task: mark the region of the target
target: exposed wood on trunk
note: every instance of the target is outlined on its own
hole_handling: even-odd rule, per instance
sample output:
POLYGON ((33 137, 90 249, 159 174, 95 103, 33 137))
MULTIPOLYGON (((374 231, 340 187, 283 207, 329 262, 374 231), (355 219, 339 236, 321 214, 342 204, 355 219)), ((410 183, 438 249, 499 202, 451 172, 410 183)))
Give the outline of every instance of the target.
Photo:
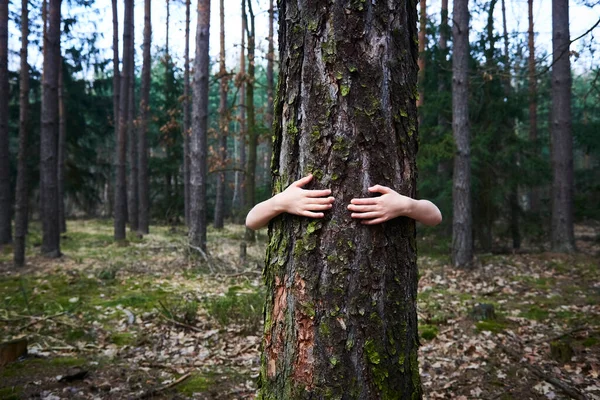
POLYGON ((19 145, 17 165, 17 175, 15 209, 14 264, 17 266, 23 266, 25 262, 25 250, 29 208, 29 183, 27 177, 28 173, 27 162, 27 152, 29 141, 29 103, 30 81, 28 58, 28 49, 29 21, 28 0, 21 0, 21 38, 20 61, 20 81, 19 136, 19 145))
POLYGON ((58 175, 57 171, 58 159, 59 116, 58 101, 58 73, 60 62, 60 46, 61 0, 50 0, 48 10, 48 21, 47 34, 44 39, 43 88, 41 119, 40 158, 40 197, 42 224, 42 246, 41 251, 44 256, 54 258, 60 256, 60 229, 58 215, 58 175))
POLYGON ((469 50, 469 21, 468 0, 455 0, 453 7, 453 78, 452 99, 453 119, 452 117, 453 133, 456 146, 454 161, 453 192, 453 210, 452 259, 455 266, 466 267, 471 265, 473 256, 472 227, 471 175, 470 158, 470 136, 468 98, 468 72, 469 50))
POLYGON ((575 251, 573 216, 574 174, 573 167, 573 140, 571 124, 571 79, 569 47, 570 43, 569 22, 569 5, 568 0, 552 0, 553 53, 552 76, 552 103, 550 116, 551 120, 551 136, 552 142, 551 153, 553 177, 552 190, 552 225, 551 242, 552 250, 559 252, 571 252, 575 251))
POLYGON ((367 187, 376 184, 389 186, 406 195, 414 196, 416 188, 417 108, 417 10, 415 2, 355 2, 322 0, 310 1, 280 2, 280 81, 274 115, 275 136, 273 166, 275 193, 280 191, 299 178, 311 172, 314 177, 308 189, 330 188, 336 200, 333 208, 321 221, 283 214, 271 221, 265 273, 268 290, 265 319, 259 398, 294 399, 318 398, 395 399, 420 399, 422 395, 417 360, 417 325, 416 304, 417 276, 414 220, 398 218, 377 226, 366 226, 350 219, 347 206, 352 198, 368 196, 367 187))
POLYGON ((209 52, 210 6, 210 0, 199 0, 197 11, 196 45, 193 90, 194 96, 193 100, 192 133, 190 141, 191 159, 191 166, 190 170, 191 178, 191 193, 190 224, 189 237, 190 245, 199 248, 206 253, 206 233, 207 229, 206 202, 207 156, 208 102, 209 52))

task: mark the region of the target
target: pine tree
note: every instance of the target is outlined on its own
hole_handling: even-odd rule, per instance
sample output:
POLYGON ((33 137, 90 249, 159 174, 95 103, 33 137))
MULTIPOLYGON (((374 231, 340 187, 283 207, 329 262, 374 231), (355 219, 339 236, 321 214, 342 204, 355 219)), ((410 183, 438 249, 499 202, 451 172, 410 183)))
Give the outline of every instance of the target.
POLYGON ((11 193, 12 191, 10 177, 9 131, 8 121, 9 109, 9 86, 8 63, 8 25, 9 19, 8 0, 0 0, 0 245, 8 243, 12 240, 11 228, 11 193))

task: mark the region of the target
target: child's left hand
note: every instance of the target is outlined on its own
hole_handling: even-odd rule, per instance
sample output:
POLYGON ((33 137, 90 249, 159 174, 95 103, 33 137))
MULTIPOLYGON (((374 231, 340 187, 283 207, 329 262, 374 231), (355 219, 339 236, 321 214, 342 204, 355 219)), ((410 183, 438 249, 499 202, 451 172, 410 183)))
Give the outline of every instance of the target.
POLYGON ((385 186, 380 185, 376 185, 368 188, 369 192, 374 193, 381 193, 382 195, 377 197, 363 198, 358 198, 352 199, 348 209, 352 211, 351 218, 362 219, 361 223, 369 225, 378 224, 400 216, 410 215, 415 201, 408 197, 404 196, 385 186))

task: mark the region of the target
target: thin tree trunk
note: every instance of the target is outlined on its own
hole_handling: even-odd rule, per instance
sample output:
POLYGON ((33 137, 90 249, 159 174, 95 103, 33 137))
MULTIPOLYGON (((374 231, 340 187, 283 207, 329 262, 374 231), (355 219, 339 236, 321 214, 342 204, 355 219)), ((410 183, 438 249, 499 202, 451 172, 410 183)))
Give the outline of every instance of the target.
POLYGON ((258 398, 269 399, 347 398, 358 399, 422 399, 417 357, 417 275, 414 219, 398 218, 377 226, 366 226, 352 220, 346 207, 352 198, 368 196, 367 188, 375 184, 387 185, 408 196, 414 196, 416 188, 417 110, 416 104, 418 47, 414 39, 417 34, 417 9, 402 1, 353 3, 325 0, 280 2, 280 81, 275 108, 274 187, 277 192, 311 171, 314 177, 308 189, 330 188, 337 204, 323 219, 315 220, 284 214, 271 221, 265 273, 268 293, 266 302, 262 360, 258 398), (337 40, 343 37, 350 46, 337 40))
POLYGON ((9 86, 8 63, 8 27, 9 17, 8 0, 0 0, 0 245, 12 242, 11 210, 12 209, 11 200, 10 164, 9 143, 9 128, 8 124, 9 108, 9 86))
POLYGON ((28 45, 29 23, 28 0, 21 0, 21 39, 20 62, 20 94, 19 129, 19 146, 18 157, 16 190, 15 213, 14 263, 18 267, 23 266, 25 262, 25 258, 26 238, 28 221, 29 187, 27 176, 28 172, 27 165, 27 152, 29 137, 28 123, 29 115, 29 104, 30 78, 28 60, 28 45))
MULTIPOLYGON (((254 92, 255 78, 255 19, 251 4, 252 0, 247 0, 249 16, 250 16, 250 29, 247 30, 248 36, 248 78, 246 82, 246 97, 248 132, 248 159, 245 182, 246 186, 245 203, 245 215, 255 204, 256 169, 257 157, 257 138, 255 122, 254 92)), ((253 241, 255 238, 254 230, 246 228, 245 237, 246 241, 253 241)))
POLYGON ((47 34, 44 39, 43 86, 43 92, 41 116, 40 161, 40 189, 42 228, 42 246, 41 251, 44 256, 51 258, 60 257, 60 231, 59 220, 58 175, 57 171, 58 159, 59 116, 58 99, 58 74, 60 62, 60 46, 61 0, 50 0, 48 10, 48 23, 47 34))
POLYGON ((470 134, 468 104, 469 21, 468 0, 455 0, 453 7, 453 86, 452 90, 453 110, 453 134, 456 145, 456 153, 454 159, 453 194, 453 233, 452 256, 453 264, 458 267, 467 267, 471 265, 473 256, 472 241, 472 212, 471 189, 470 142, 470 134))
POLYGON ((193 116, 191 142, 191 206, 190 213, 191 221, 189 233, 190 244, 206 252, 206 233, 207 229, 206 218, 206 190, 207 168, 207 140, 208 118, 208 103, 209 49, 210 9, 210 0, 199 0, 197 12, 196 49, 193 89, 194 93, 193 104, 193 116))
MULTIPOLYGON (((120 102, 120 77, 119 56, 118 19, 117 0, 112 0, 113 35, 113 122, 115 142, 118 139, 119 110, 120 102)), ((114 178, 112 170, 107 181, 108 187, 107 191, 111 199, 107 202, 108 208, 107 213, 109 216, 113 216, 114 208, 114 200, 115 196, 114 191, 114 178)))
MULTIPOLYGON (((228 84, 226 67, 225 62, 225 19, 224 0, 220 0, 220 69, 219 73, 220 77, 220 94, 219 117, 219 146, 218 150, 219 156, 219 166, 224 169, 227 159, 227 148, 228 126, 227 92, 228 84)), ((221 229, 224 225, 224 204, 225 196, 226 176, 225 172, 220 172, 217 176, 216 198, 214 216, 214 228, 221 229)))
POLYGON ((141 85, 140 112, 140 125, 138 141, 139 182, 139 210, 138 231, 142 234, 149 234, 149 183, 147 159, 148 158, 147 137, 149 114, 149 101, 150 81, 151 59, 150 49, 151 45, 151 0, 145 0, 143 52, 142 80, 141 85))
POLYGON ((124 15, 123 38, 123 72, 120 85, 119 125, 117 143, 117 163, 115 198, 114 237, 116 241, 124 241, 126 237, 127 193, 126 174, 127 150, 127 136, 129 105, 129 98, 131 74, 132 56, 131 52, 132 48, 133 12, 133 0, 125 0, 124 15))
POLYGON ((190 90, 190 60, 189 55, 190 51, 189 47, 190 39, 190 22, 191 0, 186 0, 186 14, 185 37, 185 53, 184 76, 184 97, 183 101, 184 111, 183 115, 184 141, 184 191, 185 223, 189 228, 190 222, 190 141, 191 114, 190 101, 191 97, 190 90))
MULTIPOLYGON (((446 81, 449 68, 448 61, 447 62, 448 51, 447 40, 451 32, 448 23, 448 0, 442 0, 441 5, 441 17, 439 43, 438 45, 440 53, 438 80, 438 95, 443 97, 448 90, 448 86, 446 81)), ((447 131, 451 129, 451 124, 447 115, 443 109, 438 114, 438 128, 440 133, 440 137, 443 137, 447 131)), ((437 170, 440 175, 449 179, 451 178, 452 167, 450 161, 444 160, 439 162, 437 170)), ((443 230, 446 230, 447 235, 451 235, 451 226, 449 226, 443 230)))
MULTIPOLYGON (((535 35, 534 31, 533 10, 533 0, 528 0, 528 19, 529 23, 528 32, 528 45, 529 49, 528 66, 528 71, 529 75, 528 80, 529 92, 529 140, 532 144, 534 149, 534 156, 538 157, 537 134, 537 84, 535 58, 535 48, 534 39, 535 35)), ((539 212, 539 191, 537 187, 532 187, 529 194, 530 210, 534 213, 539 212)))
POLYGON ((419 96, 417 100, 417 106, 420 107, 423 105, 424 99, 424 86, 425 68, 426 62, 425 58, 426 32, 427 23, 426 6, 426 0, 420 0, 419 3, 420 7, 418 40, 419 42, 419 57, 418 61, 419 71, 419 79, 418 83, 419 91, 419 96))
MULTIPOLYGON (((134 30, 132 30, 131 49, 131 56, 132 62, 130 66, 129 99, 128 125, 129 143, 128 149, 129 151, 129 159, 130 173, 128 181, 129 192, 128 195, 128 212, 131 232, 138 232, 139 228, 139 181, 138 177, 139 173, 138 156, 138 136, 136 127, 135 102, 135 37, 134 30)), ((132 23, 135 27, 135 17, 132 15, 132 23)))
POLYGON ((63 67, 64 67, 62 55, 59 60, 59 86, 58 90, 59 112, 59 129, 58 152, 58 164, 57 168, 58 180, 58 205, 60 233, 64 233, 67 231, 65 209, 65 193, 64 188, 66 149, 66 110, 64 98, 64 74, 63 67))
POLYGON ((569 7, 568 0, 552 0, 553 49, 552 80, 552 106, 551 111, 552 163, 553 176, 552 195, 552 250, 559 252, 571 252, 575 251, 573 219, 573 186, 574 182, 573 171, 573 140, 571 126, 571 81, 569 51, 570 40, 569 25, 569 7))
MULTIPOLYGON (((238 155, 239 153, 238 166, 240 170, 245 170, 246 166, 246 95, 245 85, 246 79, 245 54, 246 48, 245 43, 247 19, 246 14, 246 0, 242 0, 241 4, 242 16, 241 30, 242 29, 240 52, 240 71, 239 104, 239 120, 238 155)), ((233 201, 237 222, 241 223, 244 216, 242 211, 245 204, 244 195, 246 178, 244 172, 236 171, 235 176, 235 183, 233 201)))
POLYGON ((267 64, 267 69, 266 73, 267 81, 267 109, 266 114, 267 132, 266 149, 264 171, 264 178, 263 180, 267 186, 267 192, 271 192, 270 183, 270 164, 272 152, 272 141, 271 136, 273 121, 273 107, 274 75, 274 13, 273 0, 269 0, 269 28, 267 40, 268 41, 267 64))

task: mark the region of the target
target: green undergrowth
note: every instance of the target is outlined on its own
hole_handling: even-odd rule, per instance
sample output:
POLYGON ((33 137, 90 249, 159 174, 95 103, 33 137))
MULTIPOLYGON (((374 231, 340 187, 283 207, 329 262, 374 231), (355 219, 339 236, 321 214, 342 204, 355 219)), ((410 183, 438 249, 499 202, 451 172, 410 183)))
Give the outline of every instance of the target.
POLYGON ((209 314, 215 319, 224 327, 232 323, 239 324, 247 327, 251 331, 259 326, 262 321, 262 312, 265 299, 264 291, 263 291, 245 284, 245 286, 231 286, 226 293, 206 299, 205 304, 209 314))

